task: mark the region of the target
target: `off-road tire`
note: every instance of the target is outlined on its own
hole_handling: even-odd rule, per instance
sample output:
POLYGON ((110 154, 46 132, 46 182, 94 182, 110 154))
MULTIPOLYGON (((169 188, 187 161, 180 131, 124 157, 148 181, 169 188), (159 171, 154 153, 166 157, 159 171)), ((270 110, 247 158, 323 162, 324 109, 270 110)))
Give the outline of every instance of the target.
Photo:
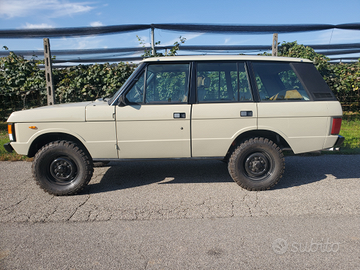
POLYGON ((260 137, 252 138, 240 144, 233 152, 229 160, 228 169, 230 175, 236 183, 245 189, 252 191, 256 191, 269 189, 278 183, 285 169, 285 162, 283 154, 280 148, 275 143, 268 139, 260 137))
POLYGON ((70 195, 75 194, 85 187, 89 182, 93 174, 93 165, 91 157, 84 151, 74 143, 69 141, 56 141, 48 143, 44 146, 36 153, 32 166, 32 171, 36 182, 42 189, 50 194, 59 196, 64 195, 70 195))

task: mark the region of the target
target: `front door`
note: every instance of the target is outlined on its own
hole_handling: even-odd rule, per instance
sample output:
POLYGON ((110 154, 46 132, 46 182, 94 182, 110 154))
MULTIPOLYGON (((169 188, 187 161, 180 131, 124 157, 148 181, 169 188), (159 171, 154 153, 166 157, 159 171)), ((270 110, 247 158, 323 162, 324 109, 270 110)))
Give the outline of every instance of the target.
POLYGON ((191 153, 190 144, 190 118, 191 106, 188 102, 190 65, 187 63, 173 64, 154 63, 156 64, 149 64, 139 76, 129 90, 125 94, 126 106, 116 106, 116 122, 118 153, 119 158, 171 158, 190 157, 191 153))

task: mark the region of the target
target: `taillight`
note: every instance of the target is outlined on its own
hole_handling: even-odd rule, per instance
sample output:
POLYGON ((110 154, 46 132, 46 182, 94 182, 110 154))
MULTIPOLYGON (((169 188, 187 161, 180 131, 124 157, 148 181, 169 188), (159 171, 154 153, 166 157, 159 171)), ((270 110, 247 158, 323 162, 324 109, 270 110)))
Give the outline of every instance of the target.
POLYGON ((333 118, 332 120, 331 135, 338 135, 340 131, 342 120, 342 118, 340 117, 336 118, 333 118))
POLYGON ((15 135, 14 124, 12 123, 13 124, 8 124, 8 133, 10 141, 15 141, 15 135))

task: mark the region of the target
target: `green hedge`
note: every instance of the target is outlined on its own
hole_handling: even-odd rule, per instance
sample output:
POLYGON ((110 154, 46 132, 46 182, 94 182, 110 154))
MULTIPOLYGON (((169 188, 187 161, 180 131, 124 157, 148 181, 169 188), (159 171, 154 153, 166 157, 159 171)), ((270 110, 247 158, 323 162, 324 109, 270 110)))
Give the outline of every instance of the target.
MULTIPOLYGON (((107 64, 80 65, 62 69, 53 69, 53 78, 55 89, 55 103, 63 103, 93 100, 100 97, 110 96, 119 89, 134 70, 134 65, 123 63, 113 64, 105 63, 107 64)), ((45 75, 45 71, 38 68, 41 61, 31 60, 26 60, 20 56, 10 52, 9 56, 0 58, 0 98, 1 102, 0 113, 0 122, 5 121, 12 111, 41 106, 47 104, 47 99, 45 75)))
MULTIPOLYGON (((55 88, 56 103, 61 103, 93 100, 97 98, 111 95, 117 91, 134 70, 134 65, 124 63, 112 64, 80 65, 62 69, 53 69, 53 76, 55 88)), ((10 52, 9 56, 0 58, 0 121, 6 121, 6 119, 12 111, 45 105, 47 104, 47 100, 44 70, 38 69, 41 62, 34 59, 26 60, 23 57, 10 52)), ((360 111, 360 62, 331 64, 325 56, 316 53, 312 48, 306 47, 295 42, 284 43, 279 46, 279 55, 282 56, 306 58, 312 60, 342 105, 345 111, 360 111)))

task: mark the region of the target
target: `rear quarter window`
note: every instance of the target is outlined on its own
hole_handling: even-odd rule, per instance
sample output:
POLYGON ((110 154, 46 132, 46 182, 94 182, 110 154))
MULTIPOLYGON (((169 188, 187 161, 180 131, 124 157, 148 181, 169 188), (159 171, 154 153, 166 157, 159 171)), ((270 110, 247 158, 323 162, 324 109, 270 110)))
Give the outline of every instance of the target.
POLYGON ((319 72, 312 63, 291 63, 294 70, 298 75, 298 76, 305 88, 311 96, 313 100, 319 101, 324 100, 336 100, 336 98, 327 84, 324 80, 319 72))

